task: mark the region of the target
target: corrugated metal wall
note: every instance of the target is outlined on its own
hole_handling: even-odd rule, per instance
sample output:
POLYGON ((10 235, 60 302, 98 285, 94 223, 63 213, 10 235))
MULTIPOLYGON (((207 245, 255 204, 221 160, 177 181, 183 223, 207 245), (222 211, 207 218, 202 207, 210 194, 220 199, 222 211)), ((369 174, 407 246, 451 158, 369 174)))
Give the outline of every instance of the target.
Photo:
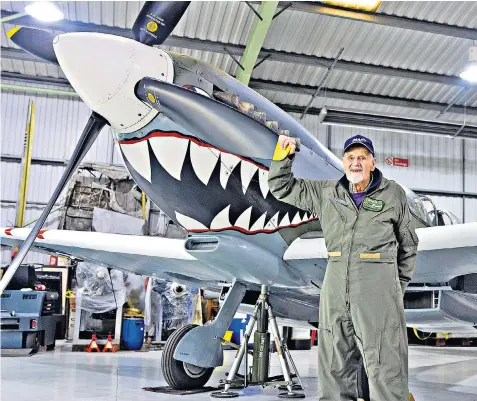
MULTIPOLYGON (((466 139, 463 146, 461 138, 454 139, 434 136, 417 135, 333 126, 325 126, 319 123, 317 116, 306 115, 301 121, 299 114, 291 114, 299 121, 316 137, 337 155, 341 156, 343 144, 346 138, 360 132, 374 141, 377 152, 378 165, 386 176, 399 181, 410 188, 456 191, 464 191, 463 171, 465 171, 465 191, 477 193, 477 141, 466 139), (386 166, 385 157, 397 157, 409 159, 409 167, 386 166)), ((68 160, 88 118, 90 112, 86 105, 76 98, 68 98, 49 95, 38 95, 22 93, 2 92, 1 113, 1 155, 21 156, 27 112, 28 99, 36 100, 36 114, 33 144, 33 157, 41 159, 68 160)), ((31 171, 28 194, 27 222, 39 216, 42 209, 41 203, 47 202, 64 169, 61 165, 45 165, 33 164, 31 171)), ((21 174, 19 163, 4 160, 1 164, 1 226, 10 226, 15 220, 15 206, 21 174)), ((111 164, 122 164, 121 156, 115 147, 113 138, 106 127, 84 161, 111 164)), ((465 222, 477 221, 477 199, 468 199, 464 202, 461 198, 451 197, 433 196, 438 207, 450 210, 461 220, 465 208, 465 222)), ((59 223, 56 214, 49 221, 50 227, 55 227, 59 223)), ((9 251, 2 251, 2 264, 9 260, 9 251)), ((42 257, 30 256, 28 261, 42 261, 42 257)), ((155 228, 159 214, 154 219, 153 225, 155 228)), ((43 85, 44 87, 56 89, 55 87, 43 85)))
POLYGON ((467 140, 465 142, 465 188, 467 192, 477 193, 477 141, 467 140))
MULTIPOLYGON (((49 199, 64 170, 64 166, 48 164, 48 160, 63 161, 68 160, 80 135, 88 119, 91 110, 78 98, 69 98, 52 95, 37 95, 29 93, 2 91, 1 112, 1 154, 18 157, 22 155, 27 114, 28 103, 30 99, 35 101, 36 105, 35 122, 32 151, 32 158, 41 159, 43 164, 33 164, 30 172, 25 220, 25 224, 39 217, 46 203, 49 199)), ((13 161, 1 161, 1 226, 10 226, 15 224, 15 203, 18 197, 21 174, 21 164, 13 161)), ((114 155, 114 141, 107 127, 100 134, 96 143, 89 151, 84 161, 105 164, 118 163, 114 155)), ((30 253, 26 260, 30 262, 44 263, 47 259, 43 254, 30 253)), ((47 227, 54 228, 58 225, 59 212, 52 214, 47 223, 47 227)), ((10 250, 2 249, 2 263, 6 263, 10 257, 10 250)), ((65 90, 49 85, 25 85, 31 86, 65 90)), ((18 83, 2 79, 3 83, 18 83)))
MULTIPOLYGON (((1 113, 2 119, 2 154, 6 154, 20 156, 22 151, 27 113, 28 102, 30 99, 36 101, 36 110, 32 157, 46 158, 58 160, 65 160, 69 158, 78 139, 81 134, 90 114, 89 108, 78 98, 67 98, 54 95, 43 95, 38 96, 28 93, 2 91, 1 113)), ((97 141, 92 147, 85 158, 86 162, 112 163, 113 157, 113 140, 109 132, 109 128, 105 128, 100 134, 97 141)), ((58 89, 50 86, 36 84, 31 86, 58 89)), ((2 81, 4 83, 14 83, 16 82, 2 81)))
MULTIPOLYGON (((465 192, 477 193, 477 141, 465 140, 464 152, 465 158, 465 192)), ((477 199, 465 199, 465 222, 472 222, 477 221, 477 199)))

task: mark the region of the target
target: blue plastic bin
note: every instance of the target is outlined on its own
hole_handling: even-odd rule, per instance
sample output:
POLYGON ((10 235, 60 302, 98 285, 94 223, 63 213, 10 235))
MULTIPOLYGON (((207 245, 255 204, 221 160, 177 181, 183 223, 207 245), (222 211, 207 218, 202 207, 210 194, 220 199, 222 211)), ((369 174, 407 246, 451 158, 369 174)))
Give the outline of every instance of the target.
POLYGON ((140 350, 144 341, 144 318, 124 318, 122 326, 122 338, 123 344, 125 349, 130 350, 140 350))
POLYGON ((246 315, 246 317, 244 318, 233 318, 228 330, 233 332, 231 342, 235 343, 236 344, 240 344, 242 339, 241 337, 245 332, 247 326, 250 319, 251 315, 246 315))

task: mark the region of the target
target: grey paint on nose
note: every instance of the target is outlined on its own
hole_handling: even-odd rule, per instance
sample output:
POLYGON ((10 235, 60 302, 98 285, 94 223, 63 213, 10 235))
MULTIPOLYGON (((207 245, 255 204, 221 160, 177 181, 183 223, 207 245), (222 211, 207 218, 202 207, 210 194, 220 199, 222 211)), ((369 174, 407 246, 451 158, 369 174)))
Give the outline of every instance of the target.
POLYGON ((140 100, 161 112, 169 118, 203 140, 229 152, 255 158, 271 159, 276 145, 277 135, 269 129, 250 117, 218 101, 201 95, 179 86, 149 78, 144 78, 139 83, 136 89, 136 94, 140 100))

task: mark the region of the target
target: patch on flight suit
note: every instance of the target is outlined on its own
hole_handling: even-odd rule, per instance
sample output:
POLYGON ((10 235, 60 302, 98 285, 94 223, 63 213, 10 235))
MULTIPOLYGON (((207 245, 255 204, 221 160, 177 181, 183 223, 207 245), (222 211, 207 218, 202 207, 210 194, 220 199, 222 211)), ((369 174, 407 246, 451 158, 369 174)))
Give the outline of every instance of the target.
POLYGON ((382 210, 384 206, 384 202, 382 200, 378 200, 367 197, 366 197, 363 202, 363 208, 370 211, 378 212, 382 210))

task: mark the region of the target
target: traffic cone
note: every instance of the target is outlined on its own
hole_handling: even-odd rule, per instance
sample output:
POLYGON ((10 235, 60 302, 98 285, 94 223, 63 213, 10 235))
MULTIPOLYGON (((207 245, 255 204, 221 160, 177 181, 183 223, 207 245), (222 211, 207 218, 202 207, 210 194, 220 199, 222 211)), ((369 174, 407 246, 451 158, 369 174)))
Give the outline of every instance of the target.
POLYGON ((414 397, 413 397, 412 393, 409 393, 409 401, 415 401, 414 397))
POLYGON ((95 334, 93 334, 92 337, 92 339, 89 345, 86 350, 86 352, 92 352, 94 349, 96 352, 100 352, 100 351, 99 347, 96 341, 97 339, 95 334))
POLYGON ((107 341, 102 351, 102 352, 106 352, 109 351, 114 353, 115 351, 112 342, 112 338, 110 334, 109 333, 107 340, 107 341))

